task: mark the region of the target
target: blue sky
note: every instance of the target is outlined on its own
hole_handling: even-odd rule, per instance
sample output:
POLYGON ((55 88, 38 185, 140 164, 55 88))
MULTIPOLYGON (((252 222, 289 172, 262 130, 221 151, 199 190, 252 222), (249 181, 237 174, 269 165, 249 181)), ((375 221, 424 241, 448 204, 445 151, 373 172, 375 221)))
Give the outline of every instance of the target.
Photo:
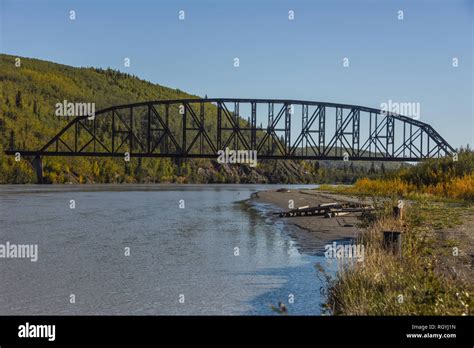
POLYGON ((332 1, 265 0, 189 1, 41 1, 1 0, 1 52, 47 60, 74 66, 110 67, 134 74, 144 79, 201 96, 302 99, 346 103, 375 107, 388 100, 421 103, 421 121, 429 123, 454 146, 474 144, 473 111, 473 35, 474 1, 439 0, 379 1, 374 0, 332 1), (69 20, 69 10, 76 10, 76 21, 69 20), (185 10, 186 19, 180 22, 178 15, 179 10, 185 10), (295 11, 295 20, 288 21, 288 10, 295 11), (459 58, 459 67, 452 68, 452 57, 459 58), (122 60, 130 57, 131 67, 124 67, 122 60), (349 68, 343 68, 343 57, 349 57, 349 68), (235 56, 240 59, 240 68, 233 67, 235 56), (404 10, 404 20, 398 20, 398 10, 404 10))

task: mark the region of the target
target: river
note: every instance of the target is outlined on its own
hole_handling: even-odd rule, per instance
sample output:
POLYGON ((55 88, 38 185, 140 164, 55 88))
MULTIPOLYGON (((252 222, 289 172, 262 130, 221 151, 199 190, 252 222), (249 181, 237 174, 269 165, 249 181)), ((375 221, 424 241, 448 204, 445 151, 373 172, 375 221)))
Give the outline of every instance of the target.
POLYGON ((38 253, 36 262, 26 258, 0 258, 0 315, 94 315, 98 314, 163 315, 268 315, 275 314, 270 307, 280 301, 286 304, 291 315, 321 315, 321 282, 314 267, 316 263, 325 264, 325 257, 301 252, 283 222, 272 218, 269 206, 243 203, 254 192, 276 187, 271 185, 81 185, 19 186, 5 185, 0 187, 0 243, 37 245, 38 253))

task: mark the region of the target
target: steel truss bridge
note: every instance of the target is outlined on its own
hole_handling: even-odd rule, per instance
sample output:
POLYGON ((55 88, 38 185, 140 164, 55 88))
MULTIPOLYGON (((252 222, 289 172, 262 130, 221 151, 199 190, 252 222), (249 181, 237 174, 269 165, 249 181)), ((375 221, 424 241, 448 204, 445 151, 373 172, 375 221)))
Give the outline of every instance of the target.
POLYGON ((19 153, 23 156, 33 156, 37 159, 43 156, 81 156, 122 157, 127 153, 132 157, 207 158, 216 159, 219 151, 227 148, 237 150, 256 150, 258 159, 335 160, 419 161, 428 158, 437 158, 454 154, 455 150, 429 125, 409 117, 361 106, 321 102, 293 100, 217 98, 219 99, 184 99, 151 101, 110 107, 96 112, 93 120, 86 116, 80 116, 68 119, 68 123, 40 149, 10 149, 5 153, 12 155, 19 153))

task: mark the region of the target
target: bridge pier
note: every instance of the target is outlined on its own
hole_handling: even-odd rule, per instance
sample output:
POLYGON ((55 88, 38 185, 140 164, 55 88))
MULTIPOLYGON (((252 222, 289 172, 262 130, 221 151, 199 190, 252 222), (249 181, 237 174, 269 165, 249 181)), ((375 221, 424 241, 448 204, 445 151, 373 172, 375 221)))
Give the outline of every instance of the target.
POLYGON ((183 169, 182 166, 188 162, 188 160, 189 159, 180 157, 181 158, 176 158, 174 159, 174 163, 177 168, 177 174, 178 176, 182 176, 182 175, 186 174, 183 169))
POLYGON ((43 165, 42 160, 40 156, 35 156, 31 163, 36 173, 37 180, 37 184, 43 184, 43 165))

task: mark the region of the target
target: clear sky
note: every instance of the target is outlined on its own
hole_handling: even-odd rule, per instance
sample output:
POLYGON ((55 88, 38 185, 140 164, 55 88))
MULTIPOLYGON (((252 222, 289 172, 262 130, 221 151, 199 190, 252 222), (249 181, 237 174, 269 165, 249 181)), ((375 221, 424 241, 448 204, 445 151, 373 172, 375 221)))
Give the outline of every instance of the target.
POLYGON ((473 112, 473 34, 474 0, 407 0, 300 1, 296 0, 202 0, 149 1, 141 0, 115 1, 43 1, 1 0, 1 53, 37 58, 74 66, 110 67, 134 74, 144 79, 201 96, 300 99, 346 103, 379 108, 382 102, 420 102, 422 121, 430 124, 455 147, 474 143, 473 112), (185 21, 179 20, 179 10, 185 10, 185 21), (131 67, 124 67, 124 58, 130 58, 131 67), (349 67, 343 67, 343 57, 349 58, 349 67), (71 9, 76 12, 76 20, 69 19, 71 9), (233 67, 236 56, 240 61, 240 68, 233 67), (459 60, 459 67, 452 66, 454 56, 459 60), (290 21, 287 14, 294 10, 294 20, 290 21), (404 20, 398 20, 399 10, 403 11, 404 20))

